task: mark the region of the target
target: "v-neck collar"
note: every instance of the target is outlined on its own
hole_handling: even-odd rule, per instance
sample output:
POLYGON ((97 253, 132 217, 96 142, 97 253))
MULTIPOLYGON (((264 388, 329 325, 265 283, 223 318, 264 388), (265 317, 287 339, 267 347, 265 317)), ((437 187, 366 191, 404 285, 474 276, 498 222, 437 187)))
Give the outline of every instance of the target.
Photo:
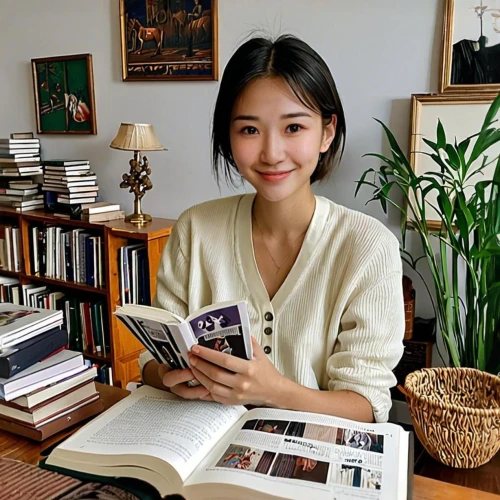
POLYGON ((235 247, 236 257, 240 264, 244 280, 253 298, 260 304, 270 304, 276 313, 285 303, 297 284, 302 273, 308 265, 324 233, 324 228, 329 212, 329 203, 325 198, 316 196, 316 207, 308 229, 304 238, 301 249, 292 268, 279 289, 271 300, 258 269, 254 251, 252 235, 252 206, 256 194, 248 194, 242 196, 238 206, 235 221, 235 247))

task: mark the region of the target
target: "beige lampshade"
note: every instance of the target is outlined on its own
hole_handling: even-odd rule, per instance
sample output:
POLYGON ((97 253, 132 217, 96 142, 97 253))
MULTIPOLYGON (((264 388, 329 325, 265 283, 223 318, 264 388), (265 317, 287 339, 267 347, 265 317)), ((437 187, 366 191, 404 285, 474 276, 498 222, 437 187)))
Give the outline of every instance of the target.
POLYGON ((158 139, 151 124, 121 123, 117 134, 109 146, 115 149, 131 151, 156 151, 167 150, 162 145, 158 139))

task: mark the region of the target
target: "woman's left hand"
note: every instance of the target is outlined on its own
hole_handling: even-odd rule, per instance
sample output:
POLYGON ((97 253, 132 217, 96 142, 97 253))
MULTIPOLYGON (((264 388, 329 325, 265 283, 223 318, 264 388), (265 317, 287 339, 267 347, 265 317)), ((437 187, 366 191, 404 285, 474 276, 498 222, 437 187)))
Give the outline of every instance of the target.
POLYGON ((200 399, 206 400, 213 400, 226 405, 243 405, 250 404, 260 406, 274 406, 275 395, 279 393, 285 377, 278 372, 256 340, 252 336, 253 360, 245 360, 241 358, 196 345, 192 347, 189 357, 192 371, 197 380, 211 393, 207 396, 200 399))

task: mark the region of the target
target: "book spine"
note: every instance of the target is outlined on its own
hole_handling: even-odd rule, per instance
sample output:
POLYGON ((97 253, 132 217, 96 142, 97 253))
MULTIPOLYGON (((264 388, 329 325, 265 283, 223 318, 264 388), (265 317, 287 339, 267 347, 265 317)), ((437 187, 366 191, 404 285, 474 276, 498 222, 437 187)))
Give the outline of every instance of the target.
POLYGON ((41 342, 34 343, 24 349, 20 349, 8 356, 0 358, 0 378, 8 378, 40 361, 63 347, 67 345, 67 331, 62 329, 53 334, 50 338, 45 339, 41 342))

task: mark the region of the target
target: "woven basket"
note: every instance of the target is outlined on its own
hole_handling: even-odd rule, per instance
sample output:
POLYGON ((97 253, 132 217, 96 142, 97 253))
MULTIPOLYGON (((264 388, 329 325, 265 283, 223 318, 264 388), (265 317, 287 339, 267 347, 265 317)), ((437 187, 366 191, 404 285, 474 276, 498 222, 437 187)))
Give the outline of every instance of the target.
POLYGON ((418 438, 432 457, 446 465, 459 468, 476 468, 486 463, 500 450, 500 378, 479 370, 468 368, 426 368, 409 374, 406 378, 404 387, 412 421, 418 438))

